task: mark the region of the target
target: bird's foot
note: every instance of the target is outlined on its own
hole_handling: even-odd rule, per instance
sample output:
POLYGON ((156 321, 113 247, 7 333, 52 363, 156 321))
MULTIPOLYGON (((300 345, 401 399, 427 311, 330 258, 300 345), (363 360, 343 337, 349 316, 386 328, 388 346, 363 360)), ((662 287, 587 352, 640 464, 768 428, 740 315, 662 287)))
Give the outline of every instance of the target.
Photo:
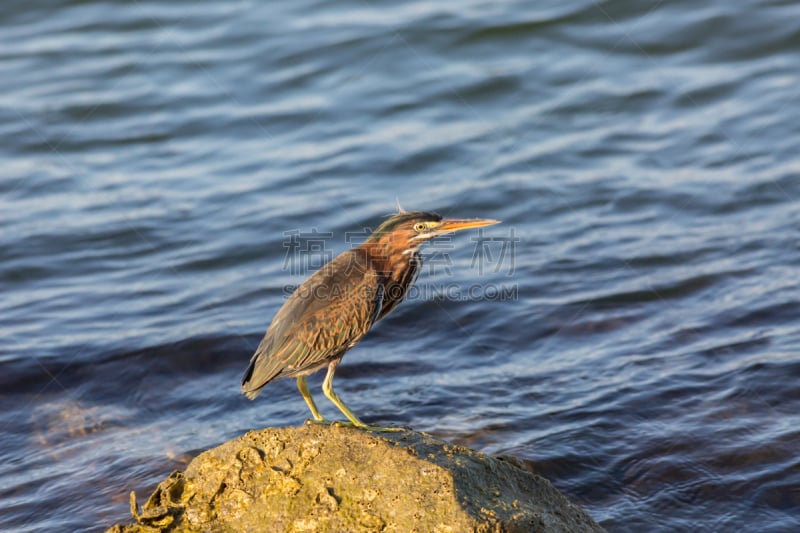
POLYGON ((330 424, 335 427, 351 427, 373 432, 402 432, 407 431, 411 428, 404 427, 386 426, 373 426, 362 423, 358 424, 353 422, 345 421, 335 421, 330 424))
POLYGON ((336 423, 337 422, 333 421, 323 418, 315 419, 317 418, 310 418, 305 420, 305 424, 308 425, 332 425, 336 423))
POLYGON ((411 428, 399 426, 373 426, 363 423, 355 423, 351 421, 329 420, 324 418, 318 419, 309 418, 305 420, 305 425, 325 425, 333 427, 350 427, 373 432, 400 432, 409 431, 411 428))

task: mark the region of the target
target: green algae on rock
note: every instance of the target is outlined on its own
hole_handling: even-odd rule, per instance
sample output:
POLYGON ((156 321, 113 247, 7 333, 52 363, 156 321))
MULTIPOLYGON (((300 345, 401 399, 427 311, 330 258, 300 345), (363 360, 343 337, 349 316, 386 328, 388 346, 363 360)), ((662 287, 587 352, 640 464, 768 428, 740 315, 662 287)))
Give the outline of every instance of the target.
POLYGON ((269 428, 253 431, 198 455, 183 473, 176 471, 163 481, 139 510, 134 493, 131 497, 132 524, 113 526, 107 533, 141 533, 202 531, 271 532, 468 532, 595 532, 604 531, 582 510, 570 502, 545 479, 522 469, 514 461, 496 458, 410 430, 400 433, 378 434, 347 427, 308 425, 295 428, 269 428))

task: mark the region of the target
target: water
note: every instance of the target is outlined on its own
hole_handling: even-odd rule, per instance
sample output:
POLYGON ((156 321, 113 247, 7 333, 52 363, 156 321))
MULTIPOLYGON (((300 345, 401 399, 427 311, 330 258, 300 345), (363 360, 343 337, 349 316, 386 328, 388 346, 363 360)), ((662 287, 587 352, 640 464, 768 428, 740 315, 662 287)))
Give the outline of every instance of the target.
MULTIPOLYGON (((613 531, 797 531, 800 527, 800 319, 800 244, 800 55, 799 6, 789 1, 669 2, 256 2, 7 1, 0 15, 0 424, 0 530, 98 531, 127 517, 129 490, 144 498, 158 481, 205 449, 256 427, 300 424, 309 414, 292 381, 272 383, 255 402, 246 401, 237 386, 248 360, 289 286, 299 284, 308 274, 287 258, 287 231, 329 232, 324 251, 343 252, 363 227, 375 227, 399 200, 408 208, 504 220, 475 241, 475 231, 429 247, 429 261, 417 284, 421 290, 348 354, 336 377, 339 393, 367 421, 404 424, 492 453, 514 453, 613 531)), ((319 394, 320 375, 310 380, 325 414, 336 412, 319 394)))

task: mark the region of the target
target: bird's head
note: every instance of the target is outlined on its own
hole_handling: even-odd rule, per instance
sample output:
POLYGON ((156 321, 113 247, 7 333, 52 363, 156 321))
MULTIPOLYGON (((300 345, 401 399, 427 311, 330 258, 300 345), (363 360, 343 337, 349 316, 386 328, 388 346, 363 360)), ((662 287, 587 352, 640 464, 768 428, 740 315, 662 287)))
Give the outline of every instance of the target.
POLYGON ((410 254, 416 252, 422 244, 435 237, 466 229, 483 227, 499 223, 500 221, 492 219, 468 219, 444 218, 437 213, 417 211, 409 212, 404 211, 393 215, 381 224, 370 236, 366 242, 368 243, 384 245, 389 255, 402 254, 410 254))

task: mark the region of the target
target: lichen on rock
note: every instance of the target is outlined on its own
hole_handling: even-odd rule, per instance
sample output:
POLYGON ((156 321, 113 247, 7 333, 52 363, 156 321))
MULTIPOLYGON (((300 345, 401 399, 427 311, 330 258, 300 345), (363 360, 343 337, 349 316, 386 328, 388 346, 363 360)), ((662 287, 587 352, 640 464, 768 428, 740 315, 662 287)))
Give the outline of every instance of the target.
POLYGON ((132 493, 131 511, 134 523, 114 526, 106 533, 135 533, 214 531, 259 532, 426 532, 446 533, 469 532, 584 532, 604 531, 582 510, 567 500, 545 479, 522 469, 515 461, 496 458, 413 431, 378 434, 347 427, 310 425, 294 428, 268 428, 251 432, 198 455, 183 472, 174 472, 161 483, 140 510, 132 493))

